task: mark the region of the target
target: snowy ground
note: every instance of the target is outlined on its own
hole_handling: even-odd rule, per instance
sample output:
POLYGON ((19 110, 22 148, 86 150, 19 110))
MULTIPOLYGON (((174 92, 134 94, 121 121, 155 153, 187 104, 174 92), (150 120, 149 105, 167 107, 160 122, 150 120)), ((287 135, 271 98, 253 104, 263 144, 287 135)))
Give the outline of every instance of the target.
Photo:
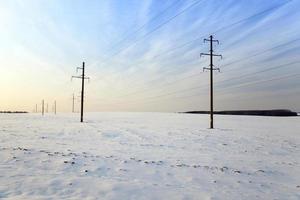
POLYGON ((300 199, 300 117, 285 118, 244 116, 216 116, 216 129, 212 130, 208 129, 208 115, 202 115, 148 113, 91 113, 86 115, 87 122, 82 124, 78 122, 78 115, 62 114, 55 116, 51 115, 43 117, 37 114, 0 114, 0 198, 9 199, 205 199, 300 199))

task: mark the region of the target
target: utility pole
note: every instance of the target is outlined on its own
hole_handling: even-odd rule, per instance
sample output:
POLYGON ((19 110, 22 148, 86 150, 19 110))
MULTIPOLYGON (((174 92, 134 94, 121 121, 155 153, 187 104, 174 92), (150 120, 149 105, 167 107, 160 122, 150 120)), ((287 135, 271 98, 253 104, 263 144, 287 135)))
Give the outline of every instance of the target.
POLYGON ((54 102, 54 113, 56 116, 56 99, 54 102))
POLYGON ((42 115, 44 115, 44 100, 42 100, 42 115))
POLYGON ((38 111, 38 105, 36 103, 35 110, 36 114, 38 111))
POLYGON ((81 113, 80 122, 83 122, 83 116, 84 100, 84 80, 86 79, 90 79, 90 78, 85 76, 85 62, 83 62, 82 67, 77 67, 76 70, 77 71, 79 70, 77 69, 82 70, 82 75, 80 76, 72 76, 72 78, 70 79, 77 78, 78 78, 82 80, 81 96, 81 113))
POLYGON ((46 105, 46 113, 48 113, 48 102, 46 105))
POLYGON ((74 108, 75 100, 75 96, 73 92, 72 103, 72 113, 74 113, 74 108))
POLYGON ((213 44, 215 41, 218 45, 219 43, 219 41, 218 40, 214 40, 212 35, 210 35, 209 39, 204 39, 204 43, 207 42, 211 43, 210 44, 210 53, 201 53, 200 56, 210 56, 210 67, 208 68, 204 67, 203 70, 210 70, 210 128, 213 129, 214 127, 213 115, 214 110, 213 103, 213 71, 216 70, 220 71, 220 69, 218 68, 214 68, 213 61, 213 57, 217 56, 222 58, 222 55, 214 54, 213 51, 213 44))

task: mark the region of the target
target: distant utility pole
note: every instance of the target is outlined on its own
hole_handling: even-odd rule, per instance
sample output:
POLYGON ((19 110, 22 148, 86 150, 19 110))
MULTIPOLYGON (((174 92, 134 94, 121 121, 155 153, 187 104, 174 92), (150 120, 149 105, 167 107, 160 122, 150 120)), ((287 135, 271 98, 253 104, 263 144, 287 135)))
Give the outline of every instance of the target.
POLYGON ((213 51, 213 44, 215 41, 218 45, 219 43, 219 41, 218 40, 214 40, 212 35, 208 38, 210 39, 204 39, 204 42, 209 42, 210 44, 210 53, 201 53, 200 56, 210 56, 210 67, 208 68, 204 67, 203 70, 210 70, 210 128, 212 129, 214 128, 213 113, 214 115, 213 102, 213 71, 216 70, 220 71, 220 69, 218 68, 214 68, 213 61, 213 57, 217 56, 222 58, 222 55, 214 54, 213 51))
POLYGON ((74 93, 73 92, 72 101, 72 113, 76 112, 74 111, 75 97, 74 93))
POLYGON ((36 114, 38 111, 38 105, 36 103, 35 110, 36 114))
POLYGON ((44 100, 42 100, 42 115, 44 115, 44 100))
POLYGON ((56 99, 54 102, 54 113, 56 116, 56 99))
POLYGON ((48 113, 48 102, 46 105, 46 113, 48 113))
POLYGON ((77 69, 82 70, 82 75, 80 76, 72 76, 72 80, 74 78, 78 78, 82 80, 81 98, 81 115, 80 122, 83 122, 83 116, 84 100, 84 80, 86 79, 90 79, 90 78, 85 76, 85 63, 84 61, 82 67, 77 67, 76 70, 77 71, 79 70, 77 69))

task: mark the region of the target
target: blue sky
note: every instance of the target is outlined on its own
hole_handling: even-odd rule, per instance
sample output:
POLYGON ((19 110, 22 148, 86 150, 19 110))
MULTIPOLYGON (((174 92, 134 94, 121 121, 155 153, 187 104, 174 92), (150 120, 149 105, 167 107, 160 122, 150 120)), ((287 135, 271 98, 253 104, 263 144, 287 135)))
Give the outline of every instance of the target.
POLYGON ((92 79, 86 86, 86 111, 164 111, 207 110, 209 101, 208 88, 209 76, 208 72, 203 73, 202 68, 209 66, 209 59, 205 57, 200 58, 199 53, 208 51, 208 44, 203 44, 203 39, 212 34, 221 44, 214 46, 216 53, 223 54, 223 60, 215 58, 215 65, 221 69, 221 73, 215 72, 215 109, 254 109, 287 108, 300 111, 300 67, 300 12, 300 1, 275 0, 271 1, 247 0, 236 1, 232 0, 201 1, 184 0, 170 1, 150 0, 134 0, 128 1, 114 0, 68 0, 62 1, 22 0, 0 0, 0 53, 2 76, 0 83, 0 88, 4 95, 0 99, 0 110, 31 110, 44 99, 50 104, 57 99, 60 111, 70 111, 72 92, 79 96, 80 82, 76 80, 70 81, 70 77, 76 74, 75 68, 81 65, 82 61, 86 62, 87 73, 92 79))

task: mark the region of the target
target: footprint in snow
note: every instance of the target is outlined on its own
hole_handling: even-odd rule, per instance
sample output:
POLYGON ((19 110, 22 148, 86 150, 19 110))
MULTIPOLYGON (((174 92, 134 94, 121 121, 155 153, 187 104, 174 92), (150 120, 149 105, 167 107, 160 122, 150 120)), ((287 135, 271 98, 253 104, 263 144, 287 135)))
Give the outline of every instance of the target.
POLYGON ((70 163, 73 165, 76 163, 74 161, 70 162, 68 161, 64 161, 65 164, 70 163))

